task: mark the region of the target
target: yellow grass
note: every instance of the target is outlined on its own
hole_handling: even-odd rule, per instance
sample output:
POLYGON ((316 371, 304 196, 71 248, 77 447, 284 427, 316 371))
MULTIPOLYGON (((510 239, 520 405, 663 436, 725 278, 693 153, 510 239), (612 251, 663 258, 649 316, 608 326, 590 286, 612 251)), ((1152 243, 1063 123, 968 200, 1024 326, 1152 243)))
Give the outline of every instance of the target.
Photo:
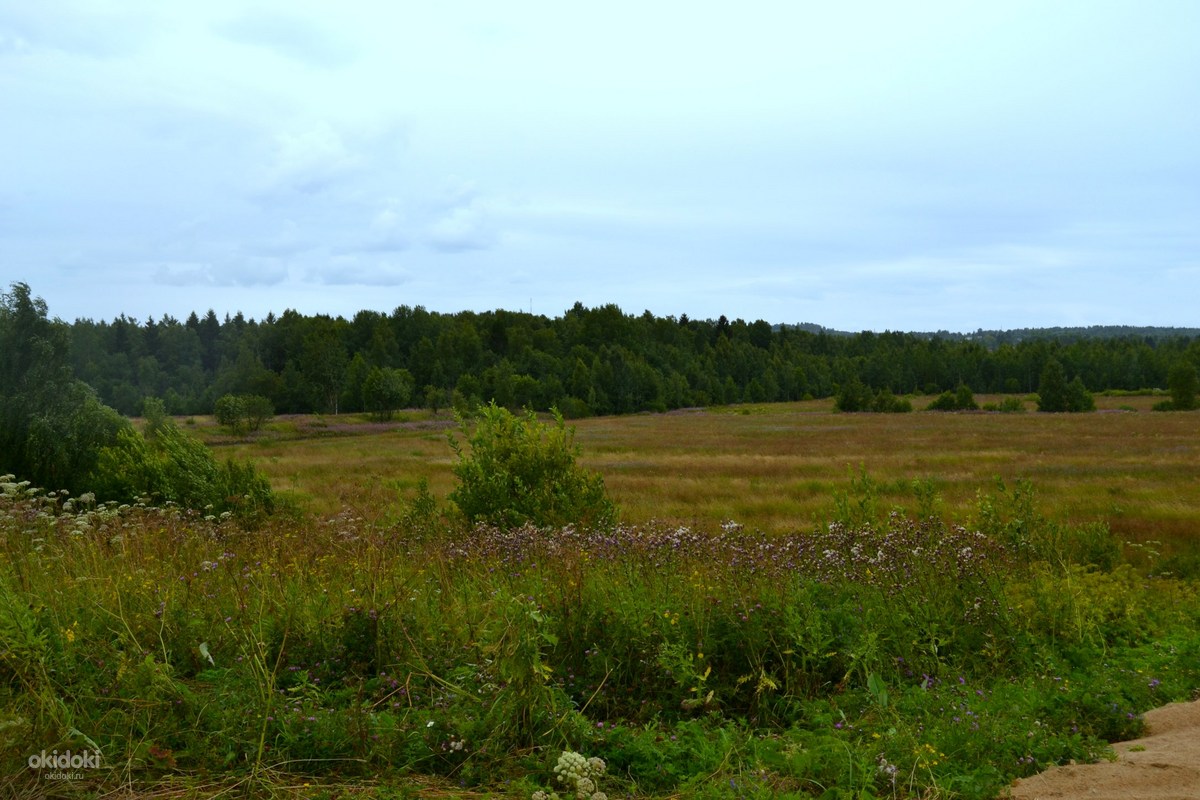
MULTIPOLYGON (((829 401, 737 407, 583 420, 575 422, 584 465, 601 473, 626 522, 665 520, 712 526, 727 519, 767 531, 806 528, 830 518, 837 493, 854 494, 850 480, 863 470, 880 486, 879 507, 917 509, 910 482, 927 478, 936 486, 942 509, 953 518, 969 522, 979 492, 994 492, 995 478, 1031 480, 1044 513, 1073 521, 1107 520, 1117 536, 1136 541, 1158 540, 1195 543, 1200 518, 1200 413, 1151 413, 1154 398, 1097 398, 1097 413, 1048 415, 1036 413, 1014 414, 982 413, 838 414, 829 401)), ((278 489, 293 491, 316 512, 329 514, 349 507, 364 517, 384 516, 425 477, 435 495, 443 498, 453 488, 452 455, 444 430, 429 429, 428 414, 410 413, 415 429, 396 427, 382 431, 351 419, 326 418, 327 424, 344 428, 340 435, 236 444, 220 450, 256 461, 278 489)), ((211 423, 202 420, 197 427, 211 433, 211 423)), ((929 399, 917 397, 914 406, 922 409, 929 399)), ((997 397, 976 397, 982 403, 999 401, 997 397)))

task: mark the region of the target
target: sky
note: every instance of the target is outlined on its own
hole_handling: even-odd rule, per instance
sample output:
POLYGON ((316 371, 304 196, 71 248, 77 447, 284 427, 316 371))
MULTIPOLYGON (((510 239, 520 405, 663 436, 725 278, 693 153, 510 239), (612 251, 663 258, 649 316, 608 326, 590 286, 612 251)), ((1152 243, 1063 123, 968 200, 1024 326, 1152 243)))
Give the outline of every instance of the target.
POLYGON ((45 0, 0 4, 0 290, 22 281, 61 319, 184 318, 192 311, 264 317, 268 312, 343 315, 407 305, 445 312, 504 308, 557 316, 574 305, 618 304, 626 313, 815 323, 842 330, 965 331, 1065 325, 1200 325, 1200 3, 1190 0, 889 0, 690 2, 403 2, 45 0))

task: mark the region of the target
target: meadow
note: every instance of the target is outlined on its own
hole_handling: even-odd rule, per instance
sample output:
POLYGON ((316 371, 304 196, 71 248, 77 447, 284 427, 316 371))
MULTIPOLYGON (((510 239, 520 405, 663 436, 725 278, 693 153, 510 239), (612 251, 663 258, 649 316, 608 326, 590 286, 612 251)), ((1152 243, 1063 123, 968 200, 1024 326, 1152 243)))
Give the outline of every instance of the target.
POLYGON ((251 440, 234 440, 205 418, 180 421, 224 454, 251 458, 290 500, 284 513, 260 523, 147 506, 107 507, 7 481, 0 496, 0 760, 0 794, 17 797, 352 797, 563 796, 868 798, 997 797, 1011 780, 1057 763, 1104 758, 1108 742, 1138 734, 1141 711, 1200 691, 1197 413, 1151 413, 1149 397, 1097 397, 1098 413, 1065 415, 981 413, 835 414, 827 402, 731 407, 576 421, 582 463, 602 474, 622 516, 614 530, 503 530, 457 524, 443 499, 453 486, 450 418, 414 411, 389 426, 349 417, 278 418, 251 440), (26 764, 33 753, 95 748, 101 765, 60 781, 26 764))
MULTIPOLYGON (((1195 414, 1149 413, 1156 396, 1097 396, 1096 414, 984 413, 836 414, 831 399, 785 404, 749 405, 573 421, 584 465, 601 473, 626 522, 712 525, 731 520, 757 531, 784 532, 810 528, 834 518, 848 499, 872 503, 877 511, 938 512, 965 524, 973 517, 980 491, 991 491, 997 481, 1029 481, 1058 517, 1075 523, 1104 522, 1120 540, 1190 549, 1200 517, 1200 422, 1195 414)), ((446 442, 455 425, 449 413, 408 412, 391 425, 379 425, 359 416, 281 418, 252 442, 229 440, 210 419, 197 418, 193 429, 236 457, 252 459, 282 492, 292 492, 304 506, 327 515, 351 508, 365 517, 392 514, 424 479, 435 496, 444 497, 453 486, 453 455, 446 442)), ((1002 396, 979 395, 980 405, 999 404, 1002 396)))

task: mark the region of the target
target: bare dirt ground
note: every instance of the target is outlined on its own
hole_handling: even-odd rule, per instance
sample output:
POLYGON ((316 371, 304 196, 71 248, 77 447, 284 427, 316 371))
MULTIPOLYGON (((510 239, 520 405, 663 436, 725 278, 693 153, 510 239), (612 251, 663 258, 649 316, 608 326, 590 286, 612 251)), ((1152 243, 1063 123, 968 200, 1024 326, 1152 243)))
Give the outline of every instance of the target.
POLYGON ((1093 764, 1056 767, 1030 778, 1017 781, 1012 788, 1012 800, 1186 800, 1200 800, 1200 701, 1169 705, 1146 713, 1147 735, 1139 740, 1115 744, 1116 761, 1093 764))

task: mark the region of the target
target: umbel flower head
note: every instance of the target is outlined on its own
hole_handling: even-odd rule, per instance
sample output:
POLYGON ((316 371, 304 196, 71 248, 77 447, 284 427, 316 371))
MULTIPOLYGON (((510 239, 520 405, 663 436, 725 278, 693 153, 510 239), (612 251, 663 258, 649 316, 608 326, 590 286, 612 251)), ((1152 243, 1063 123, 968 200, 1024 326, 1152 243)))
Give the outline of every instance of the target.
MULTIPOLYGON (((564 751, 560 756, 554 770, 556 780, 568 790, 574 793, 577 800, 607 800, 607 794, 598 790, 597 779, 605 773, 607 764, 600 758, 587 758, 573 751, 564 751)), ((531 800, 560 800, 556 792, 539 791, 532 793, 531 800)))

